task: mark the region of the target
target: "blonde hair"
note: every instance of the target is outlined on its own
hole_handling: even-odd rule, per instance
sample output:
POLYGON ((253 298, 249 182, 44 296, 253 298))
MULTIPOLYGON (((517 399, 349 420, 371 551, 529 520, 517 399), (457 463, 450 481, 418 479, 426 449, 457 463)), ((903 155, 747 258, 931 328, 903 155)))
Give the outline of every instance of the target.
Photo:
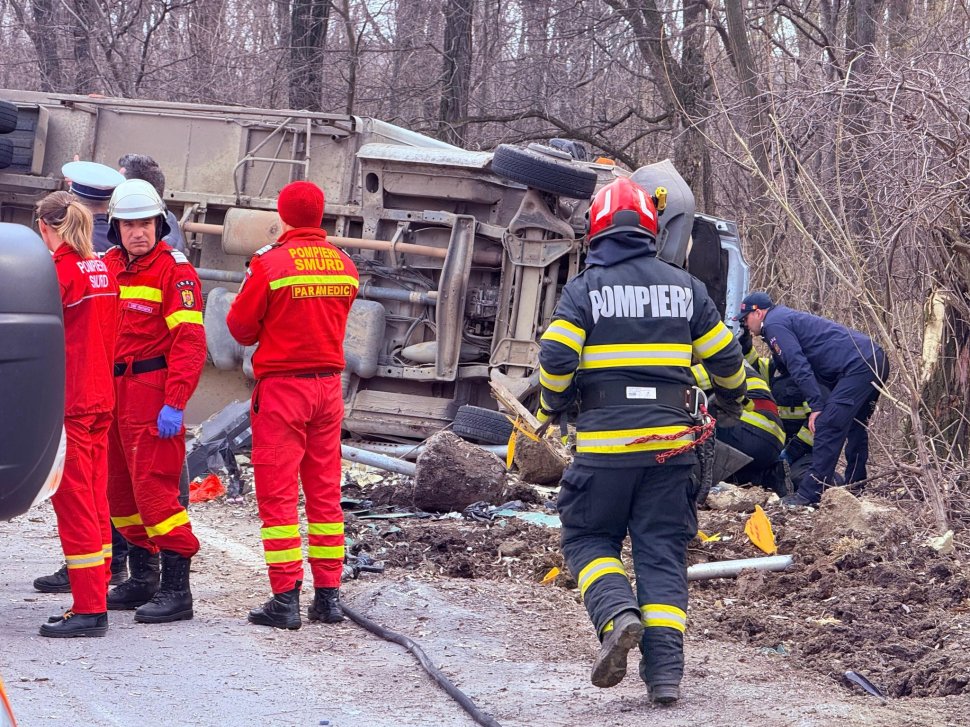
POLYGON ((38 202, 36 208, 37 217, 50 227, 83 259, 94 258, 93 239, 93 218, 89 210, 84 206, 70 193, 59 190, 48 195, 38 202))

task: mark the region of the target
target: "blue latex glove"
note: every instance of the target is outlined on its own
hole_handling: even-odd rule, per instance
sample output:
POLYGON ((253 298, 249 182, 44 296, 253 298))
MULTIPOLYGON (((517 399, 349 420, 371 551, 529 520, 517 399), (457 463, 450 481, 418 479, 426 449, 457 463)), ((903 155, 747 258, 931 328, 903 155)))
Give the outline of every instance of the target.
POLYGON ((787 462, 790 466, 791 462, 790 456, 787 450, 783 449, 779 455, 778 461, 782 461, 787 462))
POLYGON ((160 438, 168 438, 176 436, 181 432, 183 420, 183 411, 165 404, 160 411, 157 420, 157 426, 160 438))

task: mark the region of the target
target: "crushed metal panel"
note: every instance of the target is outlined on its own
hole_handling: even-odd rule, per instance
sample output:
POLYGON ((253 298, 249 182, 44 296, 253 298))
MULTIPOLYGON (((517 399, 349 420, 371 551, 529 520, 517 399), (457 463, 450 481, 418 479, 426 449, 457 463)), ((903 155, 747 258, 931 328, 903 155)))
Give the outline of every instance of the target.
POLYGON ((473 152, 446 145, 446 148, 434 147, 413 147, 390 144, 369 143, 363 145, 358 152, 357 156, 361 159, 373 159, 442 166, 461 167, 475 169, 486 169, 492 158, 492 152, 473 152))

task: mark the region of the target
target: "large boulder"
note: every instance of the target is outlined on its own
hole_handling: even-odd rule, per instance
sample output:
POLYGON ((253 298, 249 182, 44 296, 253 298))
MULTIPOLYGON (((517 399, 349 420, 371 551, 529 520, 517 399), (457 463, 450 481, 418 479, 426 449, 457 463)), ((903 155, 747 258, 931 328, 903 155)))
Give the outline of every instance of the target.
POLYGON ((461 511, 473 503, 483 501, 500 505, 506 488, 506 471, 504 463, 496 456, 448 431, 442 431, 429 438, 417 460, 414 493, 414 505, 423 510, 437 512, 461 511))
POLYGON ((898 535, 909 529, 902 512, 893 507, 876 503, 869 500, 857 498, 843 487, 833 487, 825 490, 821 499, 813 535, 815 540, 834 539, 852 535, 859 538, 881 540, 890 535, 898 535))

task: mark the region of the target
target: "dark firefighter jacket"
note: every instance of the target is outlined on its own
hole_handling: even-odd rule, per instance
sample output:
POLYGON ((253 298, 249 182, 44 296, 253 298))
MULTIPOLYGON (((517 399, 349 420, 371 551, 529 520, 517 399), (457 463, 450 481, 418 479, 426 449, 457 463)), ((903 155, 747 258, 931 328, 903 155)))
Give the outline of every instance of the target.
MULTIPOLYGON (((630 231, 599 241, 587 258, 588 267, 565 286, 551 323, 540 339, 540 417, 567 409, 578 397, 580 413, 577 422, 577 459, 594 466, 655 466, 657 453, 690 443, 694 436, 683 431, 694 423, 688 408, 671 400, 694 384, 690 368, 694 357, 704 362, 711 374, 713 389, 724 399, 740 399, 746 391, 741 348, 721 319, 703 284, 688 273, 657 258, 651 239, 630 231), (612 404, 592 407, 582 404, 607 390, 612 404), (671 437, 638 442, 642 437, 671 437)), ((676 456, 670 464, 691 464, 697 460, 692 450, 676 456)))
MULTIPOLYGON (((766 433, 778 440, 781 445, 785 445, 785 432, 779 410, 768 384, 751 365, 746 365, 745 370, 747 391, 740 425, 766 433)), ((714 388, 709 374, 704 364, 697 364, 690 368, 698 387, 707 392, 711 392, 714 388)))

